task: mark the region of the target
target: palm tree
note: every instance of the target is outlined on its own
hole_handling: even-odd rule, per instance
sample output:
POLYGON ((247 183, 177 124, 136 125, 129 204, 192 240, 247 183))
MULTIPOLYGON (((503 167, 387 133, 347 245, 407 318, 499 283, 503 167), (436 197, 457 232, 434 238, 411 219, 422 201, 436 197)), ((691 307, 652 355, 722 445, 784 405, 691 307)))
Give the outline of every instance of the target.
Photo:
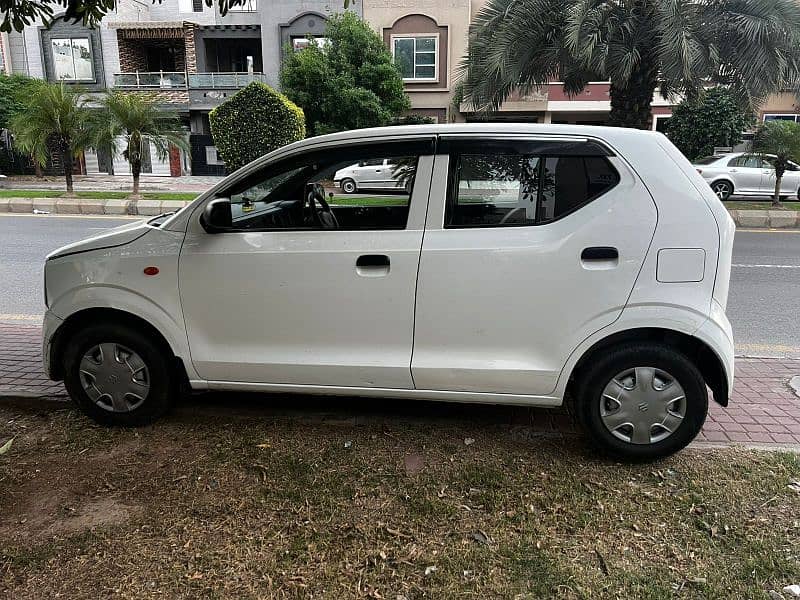
POLYGON ((773 92, 796 82, 800 68, 800 5, 794 0, 489 0, 478 14, 470 31, 468 49, 461 65, 466 99, 479 109, 494 110, 516 89, 526 94, 551 81, 562 81, 567 94, 578 94, 591 80, 610 80, 611 108, 609 119, 611 125, 649 128, 651 121, 650 103, 657 87, 664 97, 696 94, 705 84, 714 83, 729 86, 743 106, 752 106, 773 92))
POLYGON ((46 165, 51 147, 58 152, 62 163, 66 184, 67 195, 73 195, 73 160, 88 144, 90 137, 89 112, 78 91, 70 88, 63 83, 42 83, 32 87, 30 95, 22 101, 23 110, 11 118, 10 127, 16 144, 31 156, 37 165, 46 165))
POLYGON ((92 145, 97 149, 109 152, 112 156, 121 150, 131 169, 133 184, 131 197, 134 201, 140 198, 139 186, 143 155, 145 144, 152 145, 158 157, 163 160, 169 156, 170 145, 183 149, 188 149, 184 128, 177 117, 172 113, 159 109, 154 97, 137 93, 109 92, 102 96, 100 109, 93 117, 93 136, 92 145))
POLYGON ((764 123, 757 131, 754 137, 753 144, 754 150, 759 153, 773 155, 765 158, 774 166, 776 179, 772 201, 773 206, 781 207, 780 193, 782 177, 788 168, 793 168, 790 162, 795 161, 800 162, 800 124, 793 122, 776 120, 764 123))

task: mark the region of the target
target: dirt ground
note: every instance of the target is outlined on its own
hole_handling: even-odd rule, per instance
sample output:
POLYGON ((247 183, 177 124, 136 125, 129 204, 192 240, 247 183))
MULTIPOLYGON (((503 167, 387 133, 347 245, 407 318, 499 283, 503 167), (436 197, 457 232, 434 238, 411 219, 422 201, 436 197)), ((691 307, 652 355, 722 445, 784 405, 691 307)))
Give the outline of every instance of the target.
MULTIPOLYGON (((196 411, 183 409, 149 428, 104 430, 70 408, 0 404, 0 445, 13 438, 11 446, 0 458, 0 598, 340 598, 762 598, 800 580, 800 482, 800 460, 795 454, 731 449, 687 451, 655 464, 623 465, 598 456, 579 436, 543 436, 510 426, 501 419, 451 419, 439 413, 416 419, 391 417, 355 420, 334 410, 322 419, 300 412, 281 415, 258 407, 230 414, 223 399, 196 411)), ((444 409, 470 412, 471 407, 444 409)))

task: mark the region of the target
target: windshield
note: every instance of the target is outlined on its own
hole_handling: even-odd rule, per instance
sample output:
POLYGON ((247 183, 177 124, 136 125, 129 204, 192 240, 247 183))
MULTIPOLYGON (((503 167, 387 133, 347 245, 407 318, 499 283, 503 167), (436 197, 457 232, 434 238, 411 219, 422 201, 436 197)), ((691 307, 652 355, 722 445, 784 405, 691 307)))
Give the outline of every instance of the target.
POLYGON ((716 155, 714 156, 708 156, 700 158, 694 161, 694 164, 701 165, 707 165, 719 160, 723 156, 716 155))

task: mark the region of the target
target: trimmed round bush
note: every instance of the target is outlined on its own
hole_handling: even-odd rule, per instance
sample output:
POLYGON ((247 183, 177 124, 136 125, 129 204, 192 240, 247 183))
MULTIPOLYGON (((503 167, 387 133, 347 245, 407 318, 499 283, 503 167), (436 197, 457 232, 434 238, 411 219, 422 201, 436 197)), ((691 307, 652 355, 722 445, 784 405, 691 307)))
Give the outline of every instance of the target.
POLYGON ((212 134, 218 153, 231 172, 280 147, 305 137, 305 119, 303 111, 286 97, 265 84, 253 82, 238 92, 225 102, 210 112, 209 116, 212 134))

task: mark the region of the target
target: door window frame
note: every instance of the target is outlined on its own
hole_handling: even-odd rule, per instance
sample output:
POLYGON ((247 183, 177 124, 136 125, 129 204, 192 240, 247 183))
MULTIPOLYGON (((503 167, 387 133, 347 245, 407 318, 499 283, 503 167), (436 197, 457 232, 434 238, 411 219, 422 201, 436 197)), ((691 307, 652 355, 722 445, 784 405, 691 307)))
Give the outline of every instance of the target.
POLYGON ((616 155, 610 148, 596 140, 590 139, 565 140, 484 138, 460 139, 440 138, 437 153, 448 155, 448 175, 443 222, 443 229, 497 229, 511 227, 535 227, 554 223, 577 211, 617 187, 622 180, 619 170, 607 159, 616 155), (616 176, 616 181, 610 186, 552 219, 543 220, 541 211, 543 190, 541 186, 537 189, 536 214, 533 222, 496 224, 454 224, 450 222, 455 209, 458 193, 458 163, 461 155, 477 155, 515 155, 536 157, 540 159, 537 168, 541 172, 545 169, 548 158, 574 157, 602 157, 616 176))
POLYGON ((317 232, 321 233, 344 232, 404 231, 409 229, 413 210, 416 205, 425 205, 422 210, 424 223, 424 215, 427 210, 429 185, 430 168, 436 153, 437 139, 434 134, 404 139, 349 141, 345 140, 336 144, 328 144, 306 148, 280 156, 229 182, 199 203, 190 218, 191 227, 196 232, 211 236, 237 234, 242 235, 264 232, 317 232), (314 157, 329 157, 333 151, 339 156, 354 154, 352 159, 344 158, 342 162, 349 160, 358 161, 358 157, 370 152, 372 148, 375 155, 383 155, 383 165, 389 156, 417 156, 416 176, 408 200, 408 214, 405 226, 401 228, 353 228, 327 229, 304 227, 234 229, 218 233, 208 234, 202 226, 201 221, 206 205, 217 198, 228 198, 239 190, 243 190, 260 182, 267 178, 314 160, 314 157), (419 176, 424 159, 428 159, 421 183, 419 176), (416 202, 412 202, 416 191, 419 198, 416 202))

